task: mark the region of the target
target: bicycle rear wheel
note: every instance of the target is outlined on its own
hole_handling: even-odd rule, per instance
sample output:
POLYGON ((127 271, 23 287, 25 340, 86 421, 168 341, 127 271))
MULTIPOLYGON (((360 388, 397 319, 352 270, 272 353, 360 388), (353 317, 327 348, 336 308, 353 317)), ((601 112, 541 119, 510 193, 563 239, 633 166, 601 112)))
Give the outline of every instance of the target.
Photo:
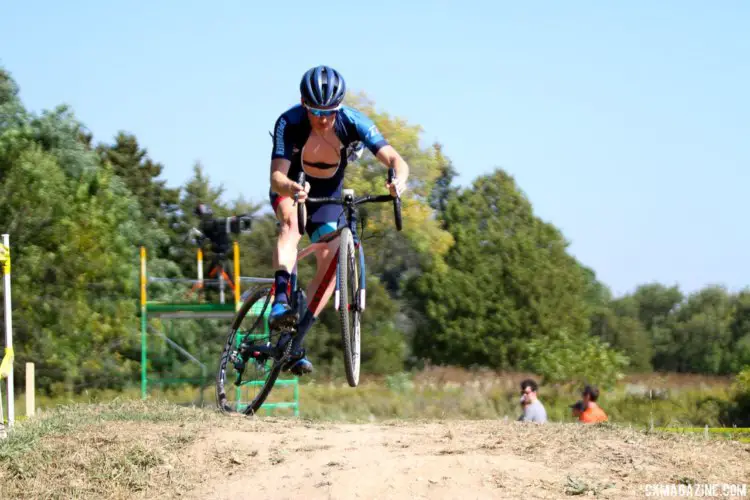
POLYGON ((341 324, 342 342, 347 380, 351 387, 356 387, 359 381, 360 369, 360 323, 361 315, 358 304, 359 290, 359 262, 356 256, 352 233, 349 228, 344 228, 340 235, 340 244, 338 258, 340 301, 339 306, 339 313, 341 324))
POLYGON ((250 350, 269 350, 274 345, 268 333, 267 320, 271 305, 271 284, 259 286, 247 296, 233 321, 220 359, 216 380, 216 399, 218 408, 225 413, 242 413, 246 415, 253 415, 260 409, 271 391, 281 371, 282 363, 271 355, 252 356, 247 360, 243 375, 249 372, 254 374, 238 386, 231 380, 232 376, 237 377, 237 372, 233 362, 240 356, 240 344, 246 339, 258 348, 250 350), (246 402, 242 400, 243 389, 251 390, 260 386, 260 390, 246 402), (229 397, 233 392, 236 398, 234 402, 229 397))

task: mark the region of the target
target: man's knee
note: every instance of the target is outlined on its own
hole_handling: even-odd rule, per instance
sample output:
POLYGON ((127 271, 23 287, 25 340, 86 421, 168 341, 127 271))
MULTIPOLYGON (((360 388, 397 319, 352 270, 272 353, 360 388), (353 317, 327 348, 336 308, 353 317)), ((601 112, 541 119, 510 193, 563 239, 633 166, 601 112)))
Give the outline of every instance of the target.
POLYGON ((276 213, 277 220, 279 224, 280 232, 285 235, 295 236, 299 236, 297 220, 297 212, 296 207, 294 207, 290 200, 284 200, 277 206, 276 213))

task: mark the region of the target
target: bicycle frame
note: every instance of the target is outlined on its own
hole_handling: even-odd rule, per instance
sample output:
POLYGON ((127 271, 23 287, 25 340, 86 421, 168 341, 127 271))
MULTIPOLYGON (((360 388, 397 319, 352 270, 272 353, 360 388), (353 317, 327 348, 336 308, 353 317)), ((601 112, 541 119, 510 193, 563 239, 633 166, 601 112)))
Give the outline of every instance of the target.
MULTIPOLYGON (((325 235, 317 242, 309 245, 298 252, 297 260, 290 275, 290 287, 294 296, 298 288, 297 272, 298 262, 308 256, 316 253, 329 245, 332 241, 337 241, 344 227, 348 227, 352 233, 355 246, 358 250, 361 273, 359 277, 360 293, 357 306, 361 312, 365 309, 366 283, 366 273, 364 251, 356 229, 356 210, 353 203, 345 205, 346 215, 346 225, 332 232, 325 235)), ((324 293, 334 276, 334 270, 336 276, 334 295, 335 308, 338 309, 340 297, 340 271, 338 265, 338 257, 339 249, 337 248, 325 273, 308 306, 310 310, 316 310, 321 302, 324 293)), ((299 308, 299 303, 294 305, 299 308)))
MULTIPOLYGON (((319 251, 333 241, 338 239, 344 227, 349 228, 352 234, 354 246, 358 250, 360 269, 359 284, 360 292, 357 298, 355 307, 360 311, 364 311, 366 292, 366 267, 363 247, 357 233, 356 224, 357 206, 362 203, 377 202, 393 202, 395 223, 398 231, 402 230, 401 215, 401 200, 399 196, 385 195, 367 195, 355 198, 352 190, 344 189, 341 198, 324 197, 320 198, 309 198, 305 201, 313 203, 329 203, 342 205, 345 212, 346 224, 333 232, 325 235, 317 242, 309 245, 299 252, 290 276, 290 287, 293 306, 299 311, 301 304, 298 303, 298 264, 300 260, 319 251)), ((339 249, 337 249, 323 277, 308 306, 310 310, 316 310, 319 306, 325 292, 334 276, 334 271, 336 276, 335 294, 335 308, 338 309, 340 298, 340 271, 338 267, 338 260, 339 249)), ((300 236, 305 234, 304 227, 303 206, 294 195, 294 201, 297 205, 298 225, 300 236)), ((395 176, 395 169, 391 166, 388 170, 388 182, 392 182, 395 176)), ((300 172, 298 180, 299 185, 305 186, 305 172, 300 172)), ((275 285, 271 286, 271 294, 275 293, 275 285)))

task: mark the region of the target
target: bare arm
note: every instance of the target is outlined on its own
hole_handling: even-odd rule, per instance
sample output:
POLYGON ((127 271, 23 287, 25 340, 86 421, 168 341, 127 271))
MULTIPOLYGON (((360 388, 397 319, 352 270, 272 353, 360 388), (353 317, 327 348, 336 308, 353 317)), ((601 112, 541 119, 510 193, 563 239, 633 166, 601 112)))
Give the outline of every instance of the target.
POLYGON ((299 200, 304 201, 306 194, 303 187, 293 180, 287 177, 291 163, 288 159, 281 158, 272 159, 271 166, 271 187, 272 191, 282 196, 292 197, 295 193, 300 193, 299 200))
MULTIPOLYGON (((401 194, 406 188, 406 183, 409 173, 409 169, 408 165, 394 148, 390 145, 386 145, 379 150, 376 156, 381 163, 390 168, 390 167, 394 168, 396 174, 393 185, 397 191, 391 190, 391 195, 401 194)), ((390 184, 388 187, 391 188, 390 184)))

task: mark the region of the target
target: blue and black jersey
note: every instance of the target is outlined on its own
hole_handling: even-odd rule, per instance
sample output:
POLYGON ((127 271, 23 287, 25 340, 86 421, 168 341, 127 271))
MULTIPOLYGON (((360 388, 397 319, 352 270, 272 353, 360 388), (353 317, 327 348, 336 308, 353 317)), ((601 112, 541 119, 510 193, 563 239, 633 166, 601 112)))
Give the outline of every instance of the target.
MULTIPOLYGON (((336 168, 335 172, 328 178, 317 178, 305 171, 306 179, 310 184, 309 197, 335 197, 340 195, 343 185, 345 168, 356 152, 366 146, 374 155, 388 143, 372 120, 362 112, 347 106, 342 106, 335 115, 334 130, 341 143, 340 160, 339 165, 315 165, 319 168, 329 169, 336 168)), ((273 137, 272 159, 283 158, 292 162, 287 176, 296 182, 300 173, 304 168, 301 159, 301 152, 308 140, 312 131, 306 109, 299 103, 285 112, 276 120, 273 137)), ((308 216, 311 223, 308 233, 314 241, 322 234, 315 234, 317 229, 325 225, 335 229, 343 218, 340 205, 318 205, 308 204, 308 216)), ((270 193, 271 202, 275 210, 278 197, 275 193, 270 193)))

